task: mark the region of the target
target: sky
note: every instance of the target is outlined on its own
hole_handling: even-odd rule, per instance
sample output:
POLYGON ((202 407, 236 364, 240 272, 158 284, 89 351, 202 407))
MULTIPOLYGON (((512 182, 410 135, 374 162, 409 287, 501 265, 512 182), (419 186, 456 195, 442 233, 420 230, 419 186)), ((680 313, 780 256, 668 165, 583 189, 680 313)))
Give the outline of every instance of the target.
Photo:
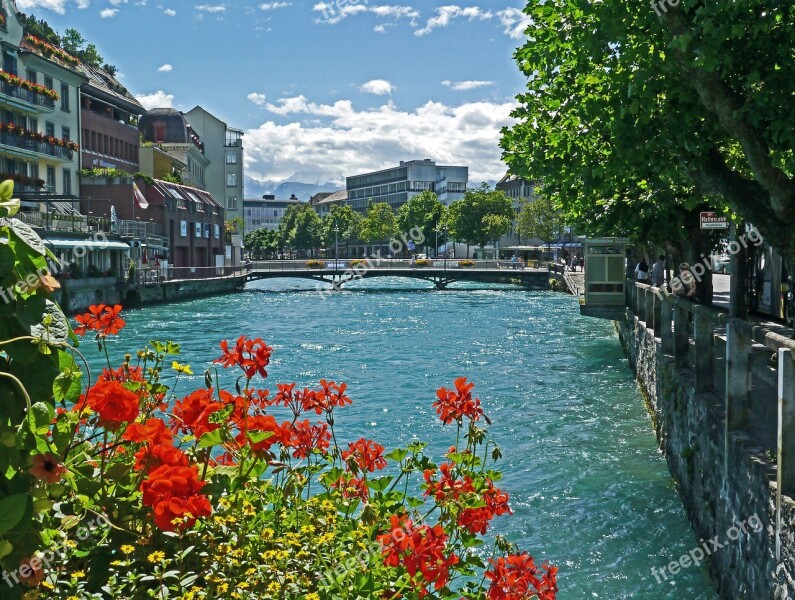
POLYGON ((279 181, 296 176, 305 183, 343 182, 345 176, 390 167, 402 160, 432 158, 439 164, 469 165, 470 185, 497 180, 506 172, 498 145, 500 128, 511 123, 510 113, 526 83, 511 55, 523 43, 526 21, 521 0, 484 1, 459 5, 436 2, 386 4, 371 0, 282 1, 270 2, 143 0, 17 0, 18 9, 46 20, 60 35, 69 27, 78 30, 118 72, 117 77, 147 109, 170 106, 186 112, 198 104, 244 134, 245 175, 261 181, 279 181))

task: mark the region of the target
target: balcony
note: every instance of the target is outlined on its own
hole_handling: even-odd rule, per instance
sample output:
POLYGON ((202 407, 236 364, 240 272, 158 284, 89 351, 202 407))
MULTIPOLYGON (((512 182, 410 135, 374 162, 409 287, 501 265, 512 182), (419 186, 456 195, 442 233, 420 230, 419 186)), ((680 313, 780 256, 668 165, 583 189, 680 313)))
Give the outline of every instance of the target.
POLYGON ((48 232, 77 233, 110 232, 110 223, 107 219, 81 215, 66 215, 50 212, 31 211, 27 212, 18 213, 19 218, 33 228, 38 228, 48 232))
POLYGON ((29 105, 48 110, 54 110, 55 104, 54 100, 30 90, 19 87, 6 82, 0 82, 0 93, 5 96, 13 98, 29 105))
POLYGON ((45 141, 36 140, 25 136, 4 131, 0 133, 0 144, 6 145, 18 149, 45 155, 66 161, 73 161, 73 150, 45 141))
POLYGON ((163 235, 163 227, 160 223, 144 222, 136 220, 118 220, 116 224, 117 233, 123 238, 144 240, 151 247, 169 248, 168 238, 163 235))

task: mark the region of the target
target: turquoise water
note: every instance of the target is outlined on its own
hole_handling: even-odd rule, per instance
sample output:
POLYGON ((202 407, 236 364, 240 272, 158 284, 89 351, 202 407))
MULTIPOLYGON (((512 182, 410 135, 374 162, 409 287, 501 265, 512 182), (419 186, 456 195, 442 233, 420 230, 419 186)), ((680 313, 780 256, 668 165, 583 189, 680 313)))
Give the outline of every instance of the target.
POLYGON ((651 574, 651 567, 663 567, 697 545, 654 437, 650 421, 611 323, 579 316, 576 300, 567 296, 510 289, 449 290, 405 289, 422 284, 385 280, 352 284, 359 289, 325 296, 308 292, 315 284, 290 281, 254 284, 246 293, 125 312, 129 326, 112 346, 117 355, 150 339, 171 339, 182 343, 184 360, 194 366, 193 388, 203 385, 203 369, 219 354, 217 342, 244 334, 263 338, 276 349, 267 386, 293 381, 312 387, 321 378, 347 382, 354 404, 337 417, 340 443, 366 435, 391 448, 414 439, 430 440, 440 452, 450 445, 450 432, 442 428, 431 406, 438 386, 449 386, 462 374, 476 383, 475 389, 493 423, 489 430, 504 451, 502 487, 510 493, 515 515, 497 518, 494 529, 536 556, 559 565, 559 600, 602 599, 680 600, 717 598, 704 568, 691 567, 660 585, 651 574))

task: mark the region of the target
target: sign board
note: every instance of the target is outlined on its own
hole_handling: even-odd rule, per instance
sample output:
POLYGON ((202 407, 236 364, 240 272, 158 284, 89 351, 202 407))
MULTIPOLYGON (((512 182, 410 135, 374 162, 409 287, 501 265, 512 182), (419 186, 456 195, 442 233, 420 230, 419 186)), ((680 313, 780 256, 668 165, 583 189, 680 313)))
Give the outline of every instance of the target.
POLYGON ((707 229, 728 229, 728 221, 726 217, 717 215, 715 212, 700 212, 700 227, 702 230, 707 229))

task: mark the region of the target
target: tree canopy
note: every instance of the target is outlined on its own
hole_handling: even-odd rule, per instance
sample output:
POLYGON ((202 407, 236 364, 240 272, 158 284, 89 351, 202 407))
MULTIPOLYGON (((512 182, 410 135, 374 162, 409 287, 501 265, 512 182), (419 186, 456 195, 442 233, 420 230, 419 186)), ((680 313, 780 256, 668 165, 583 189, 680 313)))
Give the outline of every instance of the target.
POLYGON ((78 30, 67 28, 61 37, 44 19, 37 19, 31 15, 20 13, 20 17, 23 23, 26 32, 53 45, 61 47, 65 51, 93 68, 103 69, 113 76, 118 72, 116 67, 106 63, 94 44, 89 44, 78 30))
POLYGON ((462 199, 452 203, 448 210, 447 223, 451 236, 455 239, 474 245, 484 246, 490 242, 494 242, 507 233, 515 214, 511 200, 500 190, 491 190, 486 183, 477 188, 467 190, 462 199))
POLYGON ((546 196, 540 196, 531 201, 521 199, 517 220, 516 229, 519 234, 529 238, 537 238, 545 244, 549 244, 557 238, 564 224, 561 212, 552 199, 546 196))
POLYGON ((516 51, 515 59, 528 80, 526 93, 519 96, 520 105, 512 115, 520 122, 503 132, 501 144, 511 173, 541 182, 542 194, 557 200, 580 229, 601 233, 628 233, 661 243, 671 240, 693 253, 692 232, 697 226, 697 212, 705 208, 726 209, 756 225, 764 237, 792 263, 795 252, 795 152, 795 115, 790 107, 795 88, 795 63, 790 55, 795 44, 795 13, 789 3, 684 0, 654 4, 608 0, 599 3, 552 0, 543 3, 529 2, 525 12, 530 18, 527 43, 516 51))
POLYGON ((375 203, 369 206, 365 215, 360 224, 359 233, 359 238, 363 241, 371 243, 387 241, 393 238, 398 232, 397 221, 391 206, 387 203, 375 203))
POLYGON ((436 231, 444 221, 446 209, 435 193, 429 190, 425 190, 411 198, 397 210, 397 225, 401 233, 408 234, 414 227, 421 231, 426 244, 431 243, 435 240, 436 231))

